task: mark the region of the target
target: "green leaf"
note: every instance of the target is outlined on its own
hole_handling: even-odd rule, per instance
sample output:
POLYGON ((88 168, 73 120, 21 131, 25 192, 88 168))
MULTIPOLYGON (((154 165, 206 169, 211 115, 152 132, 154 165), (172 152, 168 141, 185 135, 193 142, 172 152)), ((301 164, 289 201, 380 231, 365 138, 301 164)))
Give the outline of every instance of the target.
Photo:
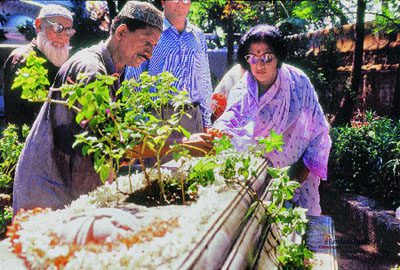
POLYGON ((189 131, 186 130, 183 126, 179 125, 178 128, 181 133, 187 138, 189 139, 191 135, 189 131))
POLYGON ((249 219, 250 217, 254 212, 258 205, 258 201, 254 201, 250 206, 247 211, 245 216, 244 216, 243 220, 245 220, 245 221, 249 219))
POLYGON ((107 165, 104 165, 100 166, 100 177, 103 183, 105 182, 110 174, 110 167, 107 165))

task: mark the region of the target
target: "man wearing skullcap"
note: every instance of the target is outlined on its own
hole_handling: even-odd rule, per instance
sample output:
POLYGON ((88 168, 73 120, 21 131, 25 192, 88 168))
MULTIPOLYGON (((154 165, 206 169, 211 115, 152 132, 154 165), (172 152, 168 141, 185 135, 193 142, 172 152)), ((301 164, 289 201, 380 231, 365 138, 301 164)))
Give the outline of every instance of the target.
POLYGON ((5 111, 5 123, 27 124, 31 126, 40 109, 41 104, 27 101, 20 98, 21 94, 21 89, 10 90, 11 89, 17 70, 25 65, 25 61, 28 54, 32 51, 36 52, 37 56, 41 57, 47 60, 43 65, 48 71, 48 78, 50 83, 52 83, 60 67, 69 58, 69 44, 70 38, 74 35, 75 31, 72 27, 73 23, 72 13, 67 9, 58 5, 50 4, 43 7, 35 20, 35 26, 37 33, 36 38, 29 44, 18 48, 13 51, 5 62, 3 70, 4 74, 4 85, 5 111))
MULTIPOLYGON (((49 207, 55 209, 59 209, 69 204, 76 198, 93 190, 101 184, 100 176, 95 172, 92 157, 82 155, 80 148, 72 148, 75 136, 83 131, 83 127, 75 122, 76 113, 62 105, 56 104, 50 104, 46 102, 42 107, 29 135, 17 165, 13 193, 13 208, 15 214, 20 208, 29 209, 36 207, 49 207)), ((134 1, 129 1, 114 19, 111 26, 110 34, 107 40, 78 52, 69 59, 60 69, 54 81, 53 87, 58 88, 64 83, 72 81, 76 82, 78 74, 83 72, 87 77, 87 82, 94 81, 97 74, 114 75, 119 76, 125 65, 138 66, 144 61, 151 58, 153 49, 157 43, 161 33, 162 25, 162 13, 149 3, 134 1)), ((119 87, 119 79, 109 90, 112 96, 119 87)), ((53 99, 61 99, 60 92, 55 91, 51 93, 53 99)))

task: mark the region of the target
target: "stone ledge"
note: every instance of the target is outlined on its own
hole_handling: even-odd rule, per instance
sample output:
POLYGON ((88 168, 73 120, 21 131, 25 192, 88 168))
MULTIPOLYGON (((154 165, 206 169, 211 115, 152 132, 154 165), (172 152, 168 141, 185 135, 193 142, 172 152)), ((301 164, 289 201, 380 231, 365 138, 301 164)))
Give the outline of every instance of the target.
POLYGON ((321 188, 321 205, 325 214, 332 216, 335 220, 335 226, 339 228, 341 226, 345 229, 350 229, 358 235, 357 240, 367 244, 375 244, 379 252, 393 259, 399 259, 400 247, 400 221, 395 218, 394 211, 386 210, 378 206, 377 202, 367 197, 350 194, 345 194, 334 189, 324 184, 321 188))

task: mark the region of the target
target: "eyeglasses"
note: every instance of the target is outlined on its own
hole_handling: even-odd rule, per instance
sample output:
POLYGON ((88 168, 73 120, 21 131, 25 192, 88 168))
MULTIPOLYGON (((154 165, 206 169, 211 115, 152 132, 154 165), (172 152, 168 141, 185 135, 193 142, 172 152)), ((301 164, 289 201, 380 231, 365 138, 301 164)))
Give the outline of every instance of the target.
POLYGON ((245 56, 245 60, 250 64, 253 65, 257 63, 258 61, 262 61, 260 62, 263 63, 263 64, 272 62, 275 57, 276 56, 272 53, 266 53, 261 56, 257 56, 253 54, 249 54, 245 56))
POLYGON ((61 24, 56 22, 53 22, 47 19, 44 20, 51 25, 52 29, 55 33, 62 33, 64 30, 68 36, 71 37, 76 33, 76 30, 71 27, 65 27, 61 24))
POLYGON ((180 1, 185 4, 191 3, 190 2, 190 0, 167 0, 168 2, 179 3, 180 1))

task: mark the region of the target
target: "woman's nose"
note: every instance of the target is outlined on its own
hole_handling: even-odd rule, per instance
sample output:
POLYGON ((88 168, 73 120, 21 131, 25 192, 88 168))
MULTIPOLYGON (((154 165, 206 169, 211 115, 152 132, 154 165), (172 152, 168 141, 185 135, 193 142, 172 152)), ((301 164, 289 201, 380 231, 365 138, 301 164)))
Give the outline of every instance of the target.
POLYGON ((256 69, 258 70, 260 70, 264 69, 265 65, 265 64, 260 61, 259 60, 256 64, 256 69))

